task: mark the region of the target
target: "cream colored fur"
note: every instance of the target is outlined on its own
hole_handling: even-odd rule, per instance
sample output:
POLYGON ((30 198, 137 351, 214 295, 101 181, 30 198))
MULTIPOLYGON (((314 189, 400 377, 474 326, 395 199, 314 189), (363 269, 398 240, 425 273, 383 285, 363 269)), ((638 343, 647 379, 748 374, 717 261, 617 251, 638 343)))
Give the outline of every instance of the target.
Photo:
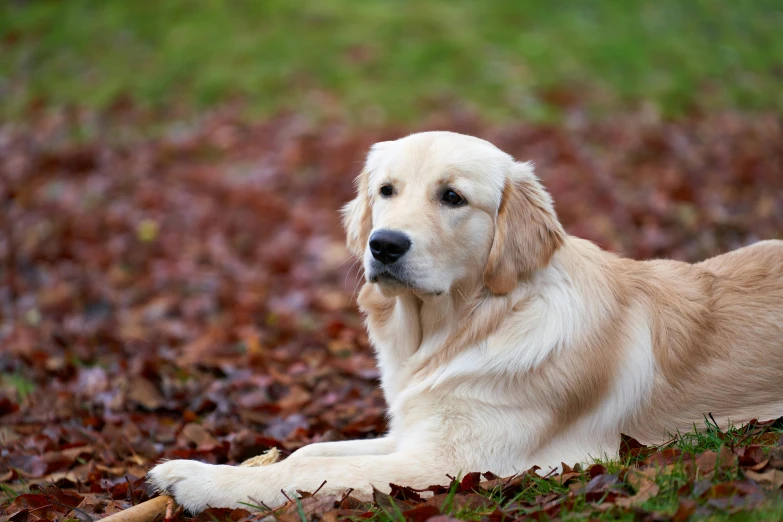
POLYGON ((379 269, 366 245, 373 230, 390 229, 406 233, 413 247, 398 262, 403 283, 382 280, 364 285, 359 300, 376 353, 391 421, 389 434, 380 439, 315 444, 302 448, 283 461, 261 467, 214 466, 182 459, 157 465, 148 476, 159 489, 173 492, 178 502, 193 512, 212 507, 236 507, 245 502, 278 506, 286 500, 281 491, 315 490, 326 480, 321 493, 340 493, 352 488, 360 497, 369 498, 373 487, 387 491, 390 483, 419 487, 448 483, 447 475, 486 470, 506 477, 536 464, 545 468, 617 455, 621 432, 648 443, 660 442, 678 430, 692 430, 709 413, 723 425, 783 415, 783 241, 765 241, 694 265, 672 261, 637 261, 621 258, 564 232, 555 215, 551 199, 535 177, 530 164, 519 163, 486 141, 448 132, 430 132, 374 145, 358 182, 358 197, 344 208, 349 248, 364 261, 368 281, 379 269), (468 201, 456 208, 440 201, 444 189, 452 189, 468 201), (392 197, 380 197, 383 184, 394 188, 392 197))

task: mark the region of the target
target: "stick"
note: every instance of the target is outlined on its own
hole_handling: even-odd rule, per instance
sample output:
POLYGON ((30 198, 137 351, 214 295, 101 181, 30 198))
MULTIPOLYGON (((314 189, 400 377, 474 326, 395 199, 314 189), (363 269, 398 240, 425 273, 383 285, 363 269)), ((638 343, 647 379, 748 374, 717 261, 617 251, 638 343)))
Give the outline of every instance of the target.
POLYGON ((261 455, 256 456, 246 460, 238 466, 245 467, 256 467, 269 465, 274 463, 278 461, 280 456, 279 449, 273 447, 261 455))
POLYGON ((173 505, 173 499, 166 495, 161 495, 153 499, 144 502, 100 520, 103 522, 152 522, 159 521, 164 519, 167 511, 167 507, 171 502, 173 505))

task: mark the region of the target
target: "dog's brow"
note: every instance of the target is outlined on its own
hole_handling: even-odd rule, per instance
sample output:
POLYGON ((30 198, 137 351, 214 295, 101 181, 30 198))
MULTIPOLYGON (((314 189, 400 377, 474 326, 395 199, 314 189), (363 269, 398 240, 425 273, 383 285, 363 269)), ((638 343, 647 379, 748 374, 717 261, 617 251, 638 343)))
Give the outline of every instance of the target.
POLYGON ((393 173, 388 171, 391 169, 384 169, 381 171, 376 171, 372 172, 370 176, 371 184, 378 183, 387 183, 396 184, 401 183, 401 179, 393 173))
POLYGON ((439 178, 439 183, 443 185, 454 184, 456 175, 452 168, 450 168, 439 178))

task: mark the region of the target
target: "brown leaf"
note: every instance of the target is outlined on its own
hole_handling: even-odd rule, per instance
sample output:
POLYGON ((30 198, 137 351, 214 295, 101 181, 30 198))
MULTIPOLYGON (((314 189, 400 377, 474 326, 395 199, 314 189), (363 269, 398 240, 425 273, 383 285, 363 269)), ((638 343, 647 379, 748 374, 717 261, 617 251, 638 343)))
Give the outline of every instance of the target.
MULTIPOLYGON (((363 509, 336 509, 338 510, 330 511, 324 514, 324 521, 327 522, 330 520, 345 520, 368 519, 377 516, 376 512, 363 509), (334 519, 330 518, 334 515, 334 519)), ((298 522, 302 522, 300 518, 298 522)))
POLYGON ((375 506, 391 516, 400 511, 404 511, 409 504, 404 501, 395 499, 389 495, 380 491, 373 487, 373 501, 375 506))
POLYGON ((766 466, 766 462, 769 460, 766 456, 763 448, 758 445, 749 445, 749 446, 734 448, 734 452, 738 457, 738 462, 741 467, 746 468, 752 468, 757 466, 763 462, 766 466))
POLYGON ((300 386, 292 386, 289 390, 288 394, 279 400, 278 404, 282 410, 297 410, 307 403, 311 401, 311 394, 302 387, 300 386))
MULTIPOLYGON (((447 515, 439 515, 435 516, 430 517, 432 518, 426 519, 430 522, 458 522, 459 519, 454 518, 447 515)), ((493 518, 489 519, 493 521, 497 519, 493 518)))
POLYGON ((738 464, 738 457, 732 450, 730 447, 724 444, 718 452, 716 460, 716 469, 723 471, 729 471, 737 468, 738 464))
POLYGON ((656 468, 636 469, 638 468, 629 468, 625 474, 621 475, 622 479, 630 485, 633 489, 633 490, 638 492, 642 487, 642 486, 651 481, 654 482, 660 471, 656 468))
POLYGON ((215 508, 208 508, 191 519, 194 522, 214 522, 215 520, 226 521, 238 521, 251 515, 251 513, 245 509, 215 508))
POLYGON ((11 401, 8 397, 4 396, 0 396, 0 417, 10 413, 13 413, 19 410, 19 405, 11 401))
POLYGON ((472 472, 467 474, 461 479, 459 491, 468 492, 478 489, 481 481, 481 474, 478 472, 472 472))
MULTIPOLYGON (((463 493, 453 496, 451 503, 452 510, 467 510, 465 509, 473 510, 492 508, 496 503, 487 497, 474 493, 468 493, 464 494, 463 493)), ((443 503, 441 503, 439 507, 443 507, 443 503)), ((427 503, 430 504, 429 500, 427 503)))
POLYGON ((741 487, 737 482, 723 482, 714 484, 699 496, 706 499, 724 498, 746 493, 745 489, 741 487))
POLYGON ((389 485, 391 489, 390 496, 396 499, 406 501, 415 502, 419 502, 423 501, 422 497, 412 488, 405 486, 399 486, 395 484, 391 483, 389 485))
POLYGON ((142 377, 138 377, 131 380, 128 385, 128 398, 144 407, 146 410, 153 411, 158 409, 164 404, 164 399, 153 383, 142 377))
POLYGON ((652 478, 649 473, 633 470, 633 472, 626 476, 626 481, 631 484, 636 492, 632 497, 624 498, 619 498, 615 500, 616 505, 627 508, 640 505, 654 497, 661 491, 655 480, 653 476, 652 478))
POLYGON ((309 517, 319 517, 335 508, 335 503, 338 499, 336 495, 331 494, 327 495, 319 495, 303 497, 293 502, 288 503, 285 507, 275 511, 275 517, 293 517, 292 520, 301 520, 300 509, 309 517))
POLYGON ((578 491, 584 494, 587 501, 594 502, 604 500, 612 502, 612 487, 619 483, 619 479, 617 475, 613 474, 603 473, 592 478, 589 483, 578 491))
POLYGON ((584 473, 574 471, 570 471, 561 474, 561 475, 553 477, 553 480, 557 481, 560 485, 567 485, 571 481, 582 477, 584 473))
POLYGON ((642 444, 632 437, 625 434, 621 434, 621 439, 619 453, 620 461, 626 461, 627 459, 639 456, 644 457, 655 451, 654 448, 646 446, 642 444))
POLYGON ((408 522, 424 522, 428 520, 433 520, 433 517, 440 515, 440 510, 436 507, 431 505, 423 504, 407 510, 403 512, 403 518, 408 522))
POLYGON ((16 497, 5 510, 9 518, 13 518, 17 516, 26 518, 28 512, 35 511, 40 514, 45 510, 49 510, 64 514, 70 510, 67 506, 58 506, 49 498, 45 495, 41 494, 23 494, 16 497))
POLYGON ((45 495, 48 499, 55 501, 58 505, 72 509, 80 504, 84 498, 80 495, 72 491, 66 491, 54 486, 48 486, 41 491, 41 494, 45 495))
POLYGON ((706 474, 710 473, 715 469, 717 462, 717 453, 713 451, 708 450, 703 452, 696 458, 695 463, 697 468, 702 474, 706 474))
POLYGON ((696 511, 697 505, 695 501, 691 499, 680 499, 678 507, 676 511, 672 517, 672 522, 687 522, 690 518, 696 511))
POLYGON ((760 445, 765 446, 775 445, 780 437, 778 433, 772 432, 766 432, 761 434, 753 436, 749 439, 749 444, 756 444, 760 445))
POLYGON ((588 468, 587 472, 591 479, 596 477, 607 473, 606 467, 600 464, 594 464, 588 468))
POLYGON ((674 448, 669 448, 664 450, 654 453, 645 459, 642 464, 644 466, 652 466, 663 467, 672 464, 691 461, 693 458, 691 454, 686 453, 684 454, 681 450, 674 448))
POLYGON ((188 423, 181 430, 180 435, 183 439, 194 444, 199 449, 209 451, 222 444, 210 434, 208 430, 201 425, 196 423, 188 423))
POLYGON ((783 470, 771 469, 761 473, 749 469, 744 471, 746 477, 760 484, 771 486, 774 490, 780 489, 783 485, 783 470))
MULTIPOLYGON (((783 445, 778 444, 778 447, 773 448, 769 454, 769 465, 774 468, 783 470, 783 445)), ((780 440, 783 441, 783 435, 780 440)))

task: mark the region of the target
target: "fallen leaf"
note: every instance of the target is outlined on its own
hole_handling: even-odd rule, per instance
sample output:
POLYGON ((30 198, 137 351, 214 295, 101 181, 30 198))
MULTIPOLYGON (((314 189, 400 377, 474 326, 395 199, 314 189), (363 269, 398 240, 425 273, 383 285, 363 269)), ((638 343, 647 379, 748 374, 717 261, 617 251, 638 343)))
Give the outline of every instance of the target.
POLYGON ((208 430, 201 425, 196 423, 187 423, 181 430, 180 435, 183 439, 194 444, 199 449, 209 451, 222 444, 210 434, 208 430))
POLYGON ((764 472, 758 472, 750 470, 745 470, 744 473, 746 477, 760 484, 771 486, 773 489, 778 490, 783 486, 783 471, 776 469, 771 469, 764 472))
POLYGON ((428 520, 432 520, 441 514, 440 510, 435 506, 424 504, 409 509, 403 512, 402 517, 408 522, 424 522, 428 520))
POLYGON ((632 484, 636 492, 633 496, 625 498, 618 498, 614 501, 616 505, 627 508, 639 506, 645 502, 658 495, 660 488, 652 477, 642 472, 637 472, 630 481, 627 476, 625 480, 632 484))
POLYGON ((397 500, 419 502, 423 501, 422 497, 412 488, 405 486, 399 486, 395 484, 390 483, 389 485, 391 490, 389 495, 397 500))
POLYGON ((711 473, 715 469, 717 462, 717 453, 713 451, 708 450, 703 452, 696 458, 695 463, 697 468, 702 474, 702 475, 711 473))
POLYGON ((135 378, 130 381, 128 385, 128 398, 144 407, 146 410, 153 411, 158 409, 163 405, 164 399, 153 383, 146 379, 142 378, 135 378))
POLYGON ((645 457, 654 451, 654 448, 648 447, 642 444, 632 437, 625 434, 621 434, 621 439, 619 453, 620 460, 625 461, 631 458, 640 457, 645 457))

